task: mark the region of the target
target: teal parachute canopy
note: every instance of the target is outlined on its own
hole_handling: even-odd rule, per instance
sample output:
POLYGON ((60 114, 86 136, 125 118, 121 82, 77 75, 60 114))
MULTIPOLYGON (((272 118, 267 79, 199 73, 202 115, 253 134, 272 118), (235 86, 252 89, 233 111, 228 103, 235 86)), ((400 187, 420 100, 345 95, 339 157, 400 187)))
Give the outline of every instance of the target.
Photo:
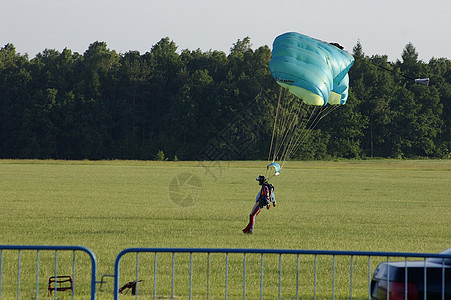
POLYGON ((354 62, 354 58, 348 53, 336 45, 322 41, 294 32, 288 32, 276 37, 273 43, 272 57, 270 63, 270 70, 273 77, 280 85, 286 88, 293 94, 302 99, 304 103, 311 105, 342 104, 346 102, 348 95, 349 79, 348 72, 354 62))

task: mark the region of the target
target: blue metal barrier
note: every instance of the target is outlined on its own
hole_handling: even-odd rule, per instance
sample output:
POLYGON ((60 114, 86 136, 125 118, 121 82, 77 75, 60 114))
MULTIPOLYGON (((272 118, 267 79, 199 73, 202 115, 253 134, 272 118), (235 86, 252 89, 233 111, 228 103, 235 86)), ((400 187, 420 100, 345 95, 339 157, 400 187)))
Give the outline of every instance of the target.
MULTIPOLYGON (((136 275, 135 279, 136 287, 135 295, 137 300, 139 292, 138 288, 139 276, 139 253, 155 253, 154 266, 153 300, 157 298, 157 253, 172 253, 172 269, 171 298, 174 299, 174 275, 175 253, 189 253, 189 299, 192 299, 192 283, 193 253, 206 253, 208 257, 207 274, 210 272, 210 254, 215 253, 225 253, 225 300, 228 296, 229 266, 229 254, 236 253, 243 254, 243 280, 242 291, 243 299, 246 299, 246 254, 261 254, 260 299, 263 299, 263 259, 264 255, 271 254, 279 255, 278 299, 282 299, 282 255, 296 255, 297 266, 296 267, 296 289, 294 297, 299 300, 299 255, 314 255, 314 276, 313 299, 316 299, 317 273, 318 263, 317 256, 328 256, 332 258, 332 293, 331 298, 335 300, 335 258, 338 256, 345 256, 350 258, 350 275, 349 299, 353 299, 354 257, 368 257, 368 299, 371 299, 371 280, 372 276, 371 267, 371 257, 386 257, 388 263, 390 257, 403 257, 407 262, 407 258, 439 258, 443 260, 451 258, 451 255, 437 254, 413 253, 387 252, 343 251, 311 250, 289 250, 267 249, 231 249, 187 248, 129 248, 120 252, 116 258, 115 262, 114 285, 114 300, 119 299, 119 291, 120 263, 123 256, 128 253, 136 253, 136 275)), ((442 295, 442 299, 444 299, 444 293, 445 275, 444 270, 442 273, 442 282, 443 286, 442 295)), ((207 300, 210 295, 209 275, 207 275, 207 285, 207 300)), ((387 291, 387 300, 389 297, 389 291, 387 291)))
MULTIPOLYGON (((20 293, 21 269, 21 257, 22 251, 29 250, 36 250, 36 278, 35 299, 38 299, 39 295, 38 293, 39 289, 39 278, 40 256, 40 251, 55 251, 55 270, 54 277, 58 277, 57 271, 58 261, 58 251, 73 251, 73 259, 72 276, 75 283, 75 252, 78 251, 84 252, 88 254, 91 260, 91 299, 95 299, 96 295, 96 277, 97 263, 95 255, 90 249, 79 246, 49 246, 27 245, 0 245, 0 298, 2 298, 2 277, 3 255, 4 250, 14 250, 18 251, 17 266, 17 299, 21 299, 20 293)), ((54 298, 57 299, 57 288, 54 291, 54 298)), ((74 294, 72 290, 72 299, 74 299, 74 294)))
MULTIPOLYGON (((278 255, 278 267, 271 266, 273 274, 278 272, 278 276, 273 275, 273 280, 277 281, 278 299, 283 299, 282 273, 285 266, 283 256, 295 256, 291 262, 290 268, 296 268, 295 282, 290 280, 290 298, 300 299, 300 256, 310 256, 313 260, 313 270, 305 268, 302 270, 313 276, 313 299, 317 299, 317 286, 321 276, 325 275, 320 273, 323 261, 317 257, 329 257, 332 262, 331 268, 327 268, 331 273, 331 293, 330 298, 335 300, 336 282, 336 261, 339 256, 349 258, 349 293, 346 298, 353 299, 353 286, 359 284, 362 290, 362 272, 358 279, 354 270, 362 271, 361 264, 359 266, 357 257, 367 258, 366 273, 368 289, 368 299, 371 300, 372 258, 384 258, 387 263, 390 258, 403 257, 406 263, 408 258, 421 258, 426 262, 426 258, 439 258, 442 262, 442 283, 441 299, 445 300, 445 260, 451 259, 451 255, 443 254, 410 253, 390 252, 338 251, 314 250, 251 249, 183 248, 129 248, 120 252, 116 258, 114 266, 114 299, 119 299, 120 264, 123 256, 129 253, 136 253, 136 259, 135 272, 133 284, 136 300, 139 294, 140 253, 154 253, 153 266, 153 299, 157 299, 157 276, 158 254, 163 253, 173 254, 169 258, 171 262, 171 285, 170 292, 173 299, 175 295, 175 253, 189 253, 189 259, 189 282, 189 299, 192 299, 193 285, 193 253, 203 253, 207 255, 206 280, 206 298, 210 299, 210 255, 216 253, 225 254, 224 294, 227 300, 229 292, 229 282, 234 280, 233 276, 237 274, 236 268, 229 275, 229 254, 242 254, 242 287, 234 285, 236 298, 236 288, 241 289, 243 299, 247 298, 246 279, 248 267, 247 262, 258 257, 260 261, 260 299, 262 299, 264 282, 268 282, 266 276, 264 281, 264 258, 268 255, 278 255)), ((91 299, 96 299, 96 282, 97 262, 94 253, 87 248, 78 246, 38 246, 0 245, 0 298, 2 298, 2 268, 4 264, 4 251, 9 250, 18 250, 17 263, 17 299, 21 299, 21 270, 22 250, 36 250, 36 277, 35 300, 39 295, 39 272, 40 251, 55 251, 55 277, 58 277, 58 251, 73 251, 73 277, 75 283, 75 252, 79 251, 87 253, 91 260, 91 299)), ((390 268, 387 268, 387 300, 389 299, 389 277, 390 268)), ((405 289, 407 292, 407 272, 405 272, 405 289)), ((424 282, 426 282, 426 263, 424 270, 424 282)), ((423 296, 426 300, 426 289, 423 296)), ((74 299, 74 293, 72 289, 72 299, 74 299)), ((404 300, 408 298, 406 292, 404 300)), ((55 289, 54 297, 57 298, 55 289)), ((258 278, 252 278, 254 282, 258 278)), ((446 278, 448 283, 450 278, 446 278)))

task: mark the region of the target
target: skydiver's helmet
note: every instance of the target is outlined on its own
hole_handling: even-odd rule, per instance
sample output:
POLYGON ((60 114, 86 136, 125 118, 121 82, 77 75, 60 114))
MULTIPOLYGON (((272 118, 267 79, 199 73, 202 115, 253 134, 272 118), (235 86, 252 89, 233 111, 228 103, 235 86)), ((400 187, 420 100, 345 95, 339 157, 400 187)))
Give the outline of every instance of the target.
POLYGON ((256 179, 259 183, 259 185, 264 185, 262 184, 266 182, 266 180, 265 176, 261 175, 259 175, 256 179))

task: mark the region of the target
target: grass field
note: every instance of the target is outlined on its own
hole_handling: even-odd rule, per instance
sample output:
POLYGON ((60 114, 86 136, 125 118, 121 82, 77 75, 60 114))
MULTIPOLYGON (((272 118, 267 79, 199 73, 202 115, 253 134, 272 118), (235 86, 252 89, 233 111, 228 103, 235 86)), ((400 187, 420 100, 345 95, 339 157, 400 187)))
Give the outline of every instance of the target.
MULTIPOLYGON (((134 247, 262 248, 417 252, 435 253, 451 247, 451 160, 430 160, 412 161, 398 160, 303 162, 290 162, 272 182, 275 186, 277 207, 262 211, 257 217, 254 234, 250 236, 241 232, 247 223, 249 214, 259 188, 255 176, 265 173, 265 162, 162 162, 124 161, 60 161, 0 160, 0 244, 77 245, 88 247, 97 255, 99 277, 103 274, 114 274, 114 258, 122 249, 134 247)), ((237 269, 242 268, 242 257, 237 257, 237 269)), ((218 279, 223 285, 222 272, 218 266, 218 279)), ((237 291, 229 290, 232 296, 243 288, 238 284, 237 291)), ((178 289, 178 295, 186 295, 187 291, 178 289)), ((203 278, 198 278, 199 288, 203 286, 203 278)), ((9 271, 5 258, 4 275, 9 271)), ((3 280, 4 293, 9 292, 3 280)), ((43 282, 49 279, 43 274, 43 282)), ((258 290, 259 282, 253 287, 258 290)), ((232 267, 235 259, 231 256, 232 267)))

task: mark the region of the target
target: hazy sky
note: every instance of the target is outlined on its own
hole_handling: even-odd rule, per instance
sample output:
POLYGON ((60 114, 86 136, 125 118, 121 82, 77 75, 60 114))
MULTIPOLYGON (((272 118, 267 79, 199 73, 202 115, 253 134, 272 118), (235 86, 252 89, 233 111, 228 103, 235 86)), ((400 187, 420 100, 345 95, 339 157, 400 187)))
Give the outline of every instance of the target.
POLYGON ((164 37, 168 37, 175 42, 179 50, 220 50, 227 54, 235 42, 249 36, 254 49, 267 44, 272 49, 272 42, 277 35, 290 31, 296 31, 322 40, 340 42, 350 53, 359 39, 366 55, 388 55, 390 62, 399 59, 406 44, 411 42, 419 54, 419 58, 427 62, 432 57, 442 57, 451 58, 451 0, 323 0, 319 1, 287 0, 121 0, 0 0, 0 47, 12 42, 20 54, 28 53, 31 58, 46 48, 60 51, 65 48, 83 54, 94 41, 105 41, 110 49, 122 53, 135 49, 143 54, 164 37))

